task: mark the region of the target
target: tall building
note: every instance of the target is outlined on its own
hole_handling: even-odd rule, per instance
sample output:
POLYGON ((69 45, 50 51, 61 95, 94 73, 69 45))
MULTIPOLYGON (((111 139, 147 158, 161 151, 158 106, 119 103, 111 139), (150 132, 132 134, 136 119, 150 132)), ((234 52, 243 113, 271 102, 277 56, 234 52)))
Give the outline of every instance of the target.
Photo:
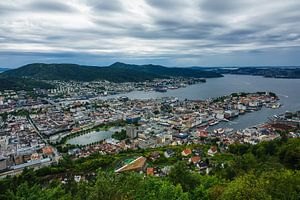
POLYGON ((137 133, 137 128, 134 126, 127 126, 126 129, 126 134, 129 138, 133 138, 131 139, 137 138, 138 134, 137 133))

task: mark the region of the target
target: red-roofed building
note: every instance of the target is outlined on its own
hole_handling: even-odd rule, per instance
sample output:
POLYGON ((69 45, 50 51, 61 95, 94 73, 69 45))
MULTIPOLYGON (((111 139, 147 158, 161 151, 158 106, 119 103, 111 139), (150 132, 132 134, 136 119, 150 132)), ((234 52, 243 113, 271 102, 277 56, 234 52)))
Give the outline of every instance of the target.
POLYGON ((53 150, 52 147, 48 146, 46 148, 45 146, 42 150, 43 154, 48 155, 52 155, 53 154, 53 150))
POLYGON ((198 130, 197 136, 200 137, 208 137, 208 132, 204 130, 200 130, 202 129, 198 130))
POLYGON ((195 164, 201 161, 201 157, 199 156, 194 156, 190 158, 189 161, 190 162, 195 164))
POLYGON ((147 175, 149 176, 153 176, 154 174, 154 168, 147 168, 147 175))
POLYGON ((192 152, 192 150, 188 148, 186 149, 184 149, 181 154, 184 156, 187 156, 191 154, 192 152))
POLYGON ((81 128, 74 128, 73 127, 72 132, 77 132, 81 130, 81 128))

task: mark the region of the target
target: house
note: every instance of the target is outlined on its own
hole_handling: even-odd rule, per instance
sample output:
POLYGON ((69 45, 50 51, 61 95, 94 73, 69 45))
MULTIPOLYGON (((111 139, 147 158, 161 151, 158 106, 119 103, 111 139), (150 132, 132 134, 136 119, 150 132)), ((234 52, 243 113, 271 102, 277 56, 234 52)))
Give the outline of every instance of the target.
POLYGON ((196 164, 201 161, 201 157, 199 156, 194 156, 190 158, 189 161, 191 163, 196 164))
POLYGON ((154 168, 147 168, 147 175, 149 176, 153 176, 154 174, 154 168))
POLYGON ((200 171, 203 171, 207 169, 208 167, 207 163, 203 161, 202 160, 199 164, 200 171))
POLYGON ((172 149, 168 149, 164 152, 164 156, 167 158, 173 157, 175 153, 174 152, 172 149))
POLYGON ((188 148, 186 149, 185 149, 181 152, 182 156, 187 156, 191 154, 192 154, 192 150, 188 148))
POLYGON ((79 181, 80 183, 81 177, 80 175, 79 175, 75 175, 74 177, 74 181, 78 183, 79 181))
POLYGON ((211 148, 207 151, 209 152, 207 152, 209 156, 214 156, 217 152, 217 147, 215 146, 211 146, 211 148))

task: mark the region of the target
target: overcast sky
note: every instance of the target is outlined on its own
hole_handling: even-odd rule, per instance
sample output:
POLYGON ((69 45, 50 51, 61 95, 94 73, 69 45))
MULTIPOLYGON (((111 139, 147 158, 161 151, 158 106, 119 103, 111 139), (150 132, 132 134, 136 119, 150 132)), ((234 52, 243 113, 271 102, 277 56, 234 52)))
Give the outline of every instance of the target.
POLYGON ((0 67, 17 67, 32 62, 59 63, 63 62, 96 65, 102 66, 118 61, 139 64, 150 63, 172 66, 237 66, 262 65, 300 65, 300 0, 104 0, 0 0, 0 67))

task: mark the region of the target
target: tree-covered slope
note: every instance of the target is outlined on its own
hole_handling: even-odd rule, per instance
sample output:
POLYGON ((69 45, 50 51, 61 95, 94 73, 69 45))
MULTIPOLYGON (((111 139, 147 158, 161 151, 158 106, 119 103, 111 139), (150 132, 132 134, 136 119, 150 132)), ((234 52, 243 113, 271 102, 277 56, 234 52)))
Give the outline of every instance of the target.
POLYGON ((34 63, 15 69, 7 71, 3 73, 4 76, 15 77, 26 77, 45 80, 68 80, 85 81, 102 80, 106 80, 114 82, 135 82, 148 80, 152 80, 155 78, 167 78, 172 76, 179 77, 177 76, 188 77, 206 78, 211 77, 220 77, 221 75, 214 72, 198 71, 190 69, 180 68, 169 68, 161 66, 155 65, 132 65, 121 63, 116 63, 110 66, 106 67, 86 66, 74 64, 52 64, 34 63))
POLYGON ((154 65, 150 64, 146 65, 138 65, 128 64, 117 62, 109 66, 112 68, 123 69, 133 70, 146 73, 151 73, 151 74, 168 76, 179 77, 177 76, 185 77, 206 78, 218 77, 222 77, 222 75, 218 73, 209 71, 201 70, 196 70, 189 68, 184 68, 166 67, 159 65, 154 65))
POLYGON ((23 78, 7 77, 1 77, 0 75, 0 91, 7 90, 32 90, 33 88, 37 88, 46 89, 53 88, 53 86, 44 82, 31 79, 27 78, 23 78))
MULTIPOLYGON (((241 144, 233 144, 229 146, 229 150, 220 155, 215 155, 209 162, 214 169, 207 175, 202 175, 192 169, 193 165, 188 164, 187 160, 161 157, 155 162, 159 165, 163 164, 167 165, 172 164, 169 174, 163 177, 149 176, 137 173, 114 173, 111 168, 118 159, 134 155, 148 156, 152 152, 160 152, 166 147, 142 150, 132 150, 115 155, 92 154, 91 156, 74 160, 65 155, 58 165, 45 167, 34 171, 30 169, 24 169, 23 173, 17 176, 0 179, 0 199, 6 200, 15 199, 74 199, 113 200, 117 199, 140 200, 179 200, 234 200, 253 199, 262 200, 281 199, 298 200, 300 195, 300 153, 299 138, 287 139, 283 137, 279 139, 261 143, 257 145, 241 144), (74 175, 80 175, 86 178, 78 183, 74 181, 74 175)), ((180 157, 183 146, 169 146, 175 151, 175 155, 180 157)))
POLYGON ((15 69, 4 72, 3 74, 7 76, 18 77, 28 77, 37 79, 50 80, 68 80, 85 81, 102 80, 106 80, 116 82, 123 82, 130 81, 134 82, 138 81, 149 80, 155 78, 154 76, 149 74, 136 72, 132 73, 128 73, 128 70, 118 69, 112 69, 107 67, 85 66, 73 64, 52 64, 34 63, 15 69))

